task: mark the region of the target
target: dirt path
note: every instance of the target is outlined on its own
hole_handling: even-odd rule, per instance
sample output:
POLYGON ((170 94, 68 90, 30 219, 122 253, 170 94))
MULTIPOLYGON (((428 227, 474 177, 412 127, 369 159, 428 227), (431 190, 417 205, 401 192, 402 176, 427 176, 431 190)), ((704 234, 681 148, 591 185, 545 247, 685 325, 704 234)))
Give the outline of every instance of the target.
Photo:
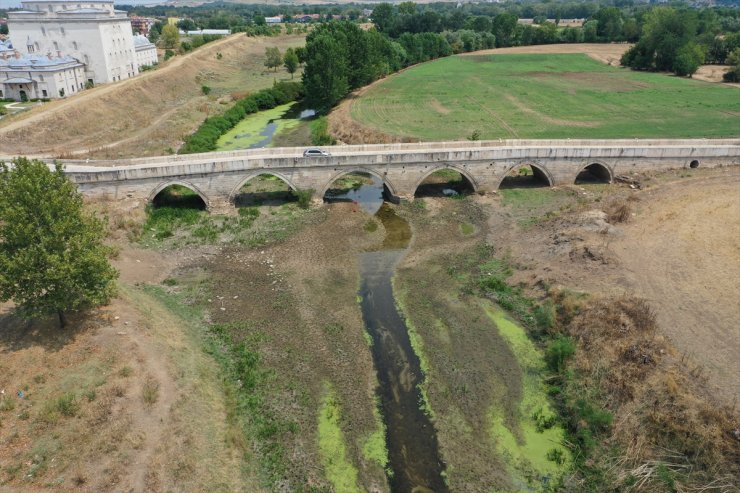
POLYGON ((596 60, 606 64, 618 66, 621 55, 633 45, 624 43, 617 44, 597 43, 582 43, 580 44, 559 44, 523 46, 491 49, 462 54, 462 56, 498 54, 578 54, 583 53, 596 60))

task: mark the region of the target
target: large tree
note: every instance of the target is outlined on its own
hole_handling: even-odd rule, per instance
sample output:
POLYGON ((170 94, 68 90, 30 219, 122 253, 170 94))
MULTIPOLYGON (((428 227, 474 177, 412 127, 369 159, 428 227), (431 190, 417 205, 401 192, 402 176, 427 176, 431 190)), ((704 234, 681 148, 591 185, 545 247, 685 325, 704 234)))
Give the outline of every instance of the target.
POLYGON ((306 42, 306 65, 302 77, 307 102, 319 111, 324 111, 329 109, 346 95, 349 91, 348 76, 347 51, 344 46, 328 33, 315 34, 315 30, 306 42))
POLYGON ((278 47, 267 47, 265 51, 265 60, 264 65, 269 68, 274 68, 276 72, 278 67, 283 64, 283 58, 278 47))
POLYGON ((112 249, 103 244, 105 225, 101 220, 83 210, 82 196, 64 174, 61 165, 57 164, 52 172, 44 162, 17 157, 11 165, 0 163, 0 301, 12 300, 21 316, 28 318, 57 314, 62 327, 66 325, 65 312, 81 310, 107 302, 114 293, 117 273, 107 261, 112 249))
POLYGON ((162 27, 161 38, 162 42, 165 48, 169 49, 173 49, 177 47, 179 43, 179 32, 177 26, 170 24, 168 24, 162 27))

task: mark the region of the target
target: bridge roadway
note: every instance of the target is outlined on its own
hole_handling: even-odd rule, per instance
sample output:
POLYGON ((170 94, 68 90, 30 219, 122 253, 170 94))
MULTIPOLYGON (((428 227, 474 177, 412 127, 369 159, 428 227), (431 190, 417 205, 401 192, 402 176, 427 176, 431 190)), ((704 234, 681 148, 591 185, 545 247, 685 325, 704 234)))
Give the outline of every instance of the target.
POLYGON ((63 160, 67 174, 85 195, 96 198, 131 201, 144 205, 170 184, 180 184, 197 192, 211 211, 225 213, 233 210, 234 198, 245 183, 264 172, 283 179, 292 189, 315 190, 314 199, 320 202, 333 181, 345 174, 361 171, 381 177, 393 198, 412 199, 418 186, 433 172, 447 168, 458 171, 466 177, 475 191, 481 193, 496 191, 504 177, 513 170, 523 166, 531 167, 535 175, 553 186, 574 183, 578 174, 585 169, 608 183, 617 175, 663 169, 728 166, 740 164, 740 139, 632 140, 523 140, 432 142, 404 144, 335 146, 324 148, 332 154, 326 157, 302 157, 303 148, 274 148, 104 161, 63 160))

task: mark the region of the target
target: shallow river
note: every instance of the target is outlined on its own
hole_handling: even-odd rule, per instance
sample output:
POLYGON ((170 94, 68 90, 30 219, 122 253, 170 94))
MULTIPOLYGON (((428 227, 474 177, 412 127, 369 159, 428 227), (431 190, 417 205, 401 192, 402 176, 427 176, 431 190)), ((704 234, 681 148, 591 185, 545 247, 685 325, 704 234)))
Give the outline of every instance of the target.
POLYGON ((360 255, 361 288, 359 293, 362 299, 361 306, 364 322, 373 340, 372 353, 380 385, 378 391, 382 405, 382 411, 387 428, 386 441, 393 475, 389 479, 392 491, 405 493, 442 492, 448 491, 442 477, 444 467, 439 457, 436 433, 428 417, 421 409, 422 397, 418 386, 423 379, 419 360, 411 346, 405 322, 397 310, 393 293, 392 280, 397 264, 405 254, 411 238, 411 230, 407 222, 395 214, 392 208, 383 201, 383 183, 373 176, 372 182, 333 199, 342 201, 353 200, 382 223, 386 232, 382 245, 375 250, 360 255))

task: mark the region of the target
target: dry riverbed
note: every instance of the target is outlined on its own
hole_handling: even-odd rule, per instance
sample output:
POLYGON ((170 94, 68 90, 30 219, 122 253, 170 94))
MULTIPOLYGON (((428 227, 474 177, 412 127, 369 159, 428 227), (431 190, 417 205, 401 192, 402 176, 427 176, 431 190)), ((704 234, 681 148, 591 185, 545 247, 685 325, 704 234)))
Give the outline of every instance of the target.
MULTIPOLYGON (((252 228, 279 220, 284 231, 262 240, 213 245, 189 244, 177 233, 147 250, 132 244, 119 232, 122 295, 110 306, 75 321, 73 330, 60 334, 51 323, 16 321, 6 304, 0 313, 0 387, 6 391, 0 414, 0 491, 235 490, 331 488, 353 491, 388 491, 382 424, 375 395, 376 376, 358 301, 358 254, 383 242, 384 228, 353 203, 338 203, 300 214, 294 205, 263 204, 252 228), (73 394, 72 408, 59 398, 73 394)), ((414 345, 427 372, 423 394, 436 429, 450 491, 517 490, 525 461, 512 461, 512 455, 548 452, 558 444, 526 448, 531 432, 523 405, 532 401, 532 374, 541 371, 539 350, 508 325, 492 300, 473 290, 481 262, 504 258, 512 271, 511 281, 536 300, 582 290, 599 299, 615 299, 627 293, 647 299, 658 321, 648 354, 657 362, 645 371, 655 389, 673 386, 674 405, 691 402, 684 421, 716 401, 717 410, 737 397, 738 368, 731 356, 738 353, 738 305, 727 300, 740 267, 737 194, 740 189, 740 170, 731 169, 678 171, 640 178, 642 191, 621 184, 506 190, 488 197, 426 198, 395 208, 411 225, 414 238, 395 278, 396 297, 417 339, 414 345), (618 214, 621 204, 628 204, 628 214, 618 214)), ((616 427, 610 443, 638 435, 633 421, 641 412, 638 402, 620 408, 615 401, 616 427)), ((704 412, 705 423, 703 439, 732 449, 731 425, 704 412)), ((639 458, 649 459, 647 442, 640 442, 639 458)), ((644 390, 627 380, 634 396, 645 397, 644 390)), ((535 466, 550 467, 547 460, 527 458, 535 466)), ((598 364, 582 354, 576 365, 598 364)), ((583 314, 574 321, 588 328, 583 314)), ((489 262, 485 273, 502 265, 489 262)), ((600 313, 585 305, 583 313, 600 313)))

